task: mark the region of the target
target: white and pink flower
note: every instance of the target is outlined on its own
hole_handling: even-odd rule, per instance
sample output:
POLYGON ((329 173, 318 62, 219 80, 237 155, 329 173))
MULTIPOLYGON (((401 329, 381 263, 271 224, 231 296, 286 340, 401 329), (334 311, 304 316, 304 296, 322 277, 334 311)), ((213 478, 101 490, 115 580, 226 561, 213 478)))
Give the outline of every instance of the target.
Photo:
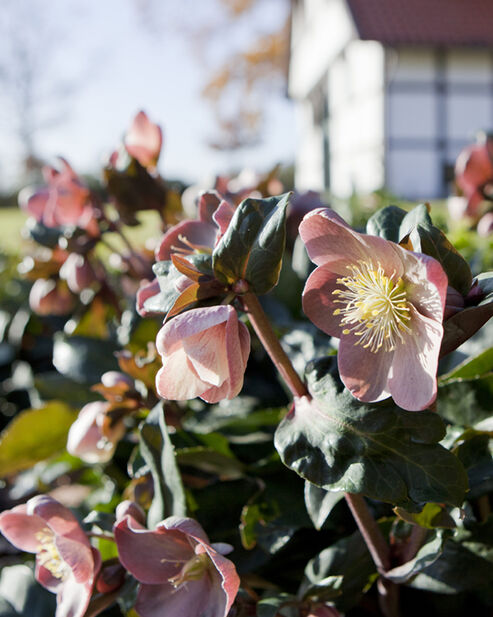
POLYGON ((382 238, 358 233, 352 229, 334 212, 327 208, 319 208, 306 215, 300 226, 300 234, 311 259, 317 266, 308 279, 303 294, 303 307, 306 314, 317 327, 340 340, 338 355, 338 365, 342 381, 355 397, 364 402, 375 402, 391 396, 400 407, 409 410, 423 410, 434 401, 437 391, 436 374, 443 329, 442 325, 448 282, 447 276, 438 262, 429 256, 414 253, 382 238))

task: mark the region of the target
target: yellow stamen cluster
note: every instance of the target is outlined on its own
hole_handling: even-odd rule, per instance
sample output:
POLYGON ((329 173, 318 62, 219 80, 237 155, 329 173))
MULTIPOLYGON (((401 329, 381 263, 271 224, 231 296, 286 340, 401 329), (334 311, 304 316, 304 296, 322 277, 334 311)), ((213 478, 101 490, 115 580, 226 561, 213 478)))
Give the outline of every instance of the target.
POLYGON ((204 576, 210 564, 210 559, 207 554, 203 553, 204 554, 196 555, 186 562, 178 574, 170 578, 169 581, 175 589, 188 581, 199 580, 204 576))
POLYGON ((403 332, 411 332, 408 323, 410 319, 410 311, 402 278, 395 279, 395 273, 390 276, 385 274, 380 263, 377 268, 370 262, 359 261, 357 265, 348 265, 351 275, 337 279, 337 283, 342 287, 331 292, 338 297, 335 302, 344 306, 334 311, 334 315, 342 315, 341 326, 345 326, 343 334, 352 333, 360 338, 356 343, 376 353, 381 349, 388 351, 395 349, 397 339, 404 341, 403 332))
POLYGON ((55 544, 54 533, 47 528, 44 530, 40 531, 35 534, 36 539, 40 542, 37 548, 37 559, 39 564, 47 569, 56 578, 62 580, 66 579, 70 572, 70 568, 67 563, 63 560, 55 544))

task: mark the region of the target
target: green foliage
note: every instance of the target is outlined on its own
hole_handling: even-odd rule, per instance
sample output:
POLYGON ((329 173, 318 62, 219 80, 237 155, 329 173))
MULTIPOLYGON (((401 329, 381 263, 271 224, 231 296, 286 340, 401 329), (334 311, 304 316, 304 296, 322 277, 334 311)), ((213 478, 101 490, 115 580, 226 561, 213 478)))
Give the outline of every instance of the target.
POLYGON ((19 413, 9 424, 0 435, 0 477, 5 477, 31 467, 37 463, 45 460, 64 450, 66 445, 68 431, 77 414, 64 402, 55 400, 47 403, 41 408, 27 409, 19 413))
POLYGON ((247 280, 252 291, 258 294, 265 294, 276 285, 279 277, 286 238, 285 223, 290 194, 286 194, 280 197, 274 197, 266 199, 246 199, 238 206, 226 231, 213 251, 213 267, 216 277, 226 285, 232 285, 239 280, 247 280))
POLYGON ((361 493, 375 499, 392 503, 413 511, 419 510, 428 501, 461 505, 467 486, 466 474, 458 459, 438 443, 445 435, 445 427, 439 416, 430 412, 410 412, 401 410, 391 402, 370 405, 358 402, 327 369, 327 362, 312 365, 308 378, 309 388, 315 403, 298 414, 296 410, 283 420, 276 431, 275 443, 283 462, 307 480, 325 489, 361 493))
POLYGON ((158 403, 149 414, 141 427, 139 445, 142 456, 151 471, 154 487, 154 496, 148 514, 148 525, 151 529, 159 522, 168 516, 186 516, 185 496, 181 478, 176 461, 174 448, 169 438, 167 427, 165 421, 162 403, 158 403))

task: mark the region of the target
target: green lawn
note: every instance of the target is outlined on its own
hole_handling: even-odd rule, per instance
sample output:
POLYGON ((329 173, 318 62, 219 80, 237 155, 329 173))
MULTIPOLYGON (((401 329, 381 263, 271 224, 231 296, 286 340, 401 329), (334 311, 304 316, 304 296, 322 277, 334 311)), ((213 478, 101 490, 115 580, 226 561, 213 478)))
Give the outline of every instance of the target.
MULTIPOLYGON (((0 208, 0 253, 21 254, 28 251, 28 241, 23 239, 21 231, 27 218, 25 214, 18 208, 0 208)), ((149 211, 145 211, 138 214, 141 225, 137 227, 126 227, 125 233, 135 247, 144 246, 147 240, 160 237, 160 220, 159 215, 155 212, 149 211)), ((119 250, 123 248, 123 243, 120 237, 116 234, 107 234, 106 238, 110 244, 119 250)))

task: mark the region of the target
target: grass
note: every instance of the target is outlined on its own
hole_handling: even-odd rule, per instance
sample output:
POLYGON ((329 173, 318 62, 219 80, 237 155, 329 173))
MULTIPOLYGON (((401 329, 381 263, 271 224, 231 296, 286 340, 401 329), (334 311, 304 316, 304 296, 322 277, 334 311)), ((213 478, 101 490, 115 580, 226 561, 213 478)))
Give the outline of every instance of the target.
MULTIPOLYGON (((30 242, 22 237, 22 229, 27 219, 25 213, 15 206, 11 208, 0 208, 0 253, 4 253, 17 255, 21 255, 29 251, 30 242)), ((142 225, 135 227, 126 227, 125 234, 136 248, 145 246, 148 242, 160 237, 160 217, 156 212, 150 211, 144 211, 137 215, 142 225)), ((115 249, 120 250, 124 248, 124 244, 121 238, 116 234, 112 233, 105 236, 108 241, 115 249)))

